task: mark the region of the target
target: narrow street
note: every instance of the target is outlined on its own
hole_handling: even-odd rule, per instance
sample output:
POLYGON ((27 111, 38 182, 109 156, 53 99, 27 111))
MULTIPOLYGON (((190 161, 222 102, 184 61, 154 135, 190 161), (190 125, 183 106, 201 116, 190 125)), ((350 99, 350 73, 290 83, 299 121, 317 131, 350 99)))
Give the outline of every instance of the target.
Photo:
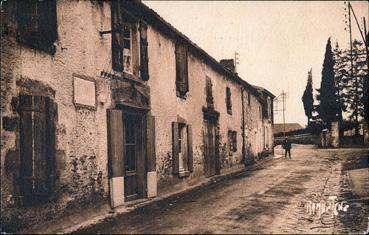
POLYGON ((311 146, 293 145, 292 150, 292 159, 285 159, 281 157, 282 149, 276 149, 275 153, 277 157, 271 159, 255 170, 246 172, 236 178, 220 182, 199 190, 195 193, 176 200, 160 202, 90 227, 77 233, 272 233, 364 233, 368 228, 369 204, 369 184, 368 149, 331 149, 321 150, 311 146), (308 201, 315 202, 328 202, 330 196, 337 196, 336 202, 344 202, 348 207, 346 211, 338 210, 338 215, 332 218, 332 211, 325 212, 320 219, 318 213, 312 214, 307 211, 308 201))

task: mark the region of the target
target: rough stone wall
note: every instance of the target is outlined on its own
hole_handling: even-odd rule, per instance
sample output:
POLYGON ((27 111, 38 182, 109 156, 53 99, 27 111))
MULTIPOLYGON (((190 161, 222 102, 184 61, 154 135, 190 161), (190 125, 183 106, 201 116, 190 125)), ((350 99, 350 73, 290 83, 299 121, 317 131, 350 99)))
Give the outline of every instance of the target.
POLYGON ((273 112, 272 114, 273 110, 272 102, 269 107, 266 108, 270 110, 270 116, 266 117, 263 118, 263 125, 264 131, 263 135, 265 136, 264 139, 264 144, 265 148, 264 148, 267 153, 272 153, 273 151, 274 144, 273 125, 273 116, 272 118, 273 112))
POLYGON ((1 55, 1 109, 2 113, 1 128, 1 212, 4 229, 13 230, 41 222, 48 219, 56 219, 64 213, 72 213, 74 207, 77 211, 92 203, 106 202, 108 194, 106 122, 106 110, 110 105, 110 94, 109 83, 102 78, 98 77, 99 73, 110 58, 110 35, 99 36, 99 31, 110 29, 110 5, 106 3, 94 3, 90 1, 57 1, 57 25, 58 39, 55 43, 57 52, 53 55, 35 50, 18 43, 15 37, 16 33, 15 10, 14 1, 8 1, 4 6, 1 41, 2 46, 1 55), (14 187, 17 183, 14 176, 19 170, 19 141, 18 122, 19 116, 12 106, 17 100, 19 93, 25 93, 33 95, 46 95, 54 99, 57 105, 56 142, 56 155, 57 187, 51 202, 37 206, 25 207, 17 203, 17 194, 14 187), (73 73, 89 77, 95 81, 97 104, 95 109, 89 109, 76 107, 73 102, 73 73))
POLYGON ((246 145, 245 143, 246 149, 246 155, 253 158, 261 152, 263 148, 261 142, 262 144, 262 120, 259 113, 259 108, 261 108, 261 105, 257 98, 249 91, 246 90, 247 96, 246 94, 244 97, 245 101, 245 125, 246 145), (250 105, 248 105, 248 99, 247 94, 250 95, 250 105))
POLYGON ((214 109, 220 112, 219 122, 220 140, 220 158, 222 167, 225 168, 240 163, 241 159, 242 147, 241 125, 242 109, 240 87, 234 82, 229 80, 222 75, 215 71, 204 61, 189 52, 188 63, 189 91, 185 100, 176 96, 176 86, 175 41, 165 36, 152 27, 149 27, 148 32, 149 54, 149 66, 150 78, 149 83, 151 94, 151 108, 152 113, 156 118, 156 149, 158 180, 158 190, 180 182, 193 180, 204 176, 204 164, 203 141, 204 122, 203 117, 202 107, 206 105, 206 94, 205 90, 206 82, 206 77, 210 78, 213 85, 214 109), (183 180, 172 174, 172 136, 171 123, 177 121, 177 115, 185 119, 187 123, 192 125, 193 135, 193 153, 194 171, 189 177, 183 180), (230 152, 228 144, 228 130, 237 131, 237 152, 230 152), (226 86, 230 87, 232 98, 232 115, 227 114, 226 103, 226 86))
MULTIPOLYGON (((8 231, 14 230, 72 213, 85 208, 91 204, 106 203, 108 199, 106 109, 111 108, 111 85, 109 81, 99 76, 101 71, 111 72, 111 34, 100 36, 99 31, 111 30, 110 3, 106 1, 76 1, 58 0, 57 5, 57 28, 58 38, 55 43, 56 51, 54 55, 29 48, 17 42, 16 38, 15 1, 7 1, 2 12, 1 59, 1 113, 1 210, 3 226, 8 231), (17 202, 16 176, 19 171, 19 132, 18 128, 19 116, 16 110, 18 96, 23 93, 34 95, 45 95, 51 97, 57 105, 56 138, 56 157, 57 185, 54 197, 50 202, 39 206, 24 207, 17 202), (74 93, 73 80, 75 75, 88 78, 96 83, 96 107, 91 109, 74 105, 74 93)), ((165 186, 170 187, 175 183, 194 181, 204 176, 203 130, 204 126, 202 107, 206 105, 205 84, 208 76, 213 82, 214 109, 219 111, 220 155, 221 165, 224 170, 240 163, 242 151, 241 120, 242 114, 241 91, 239 85, 213 70, 206 62, 189 53, 188 63, 189 73, 189 92, 186 100, 177 97, 175 81, 175 45, 173 39, 167 38, 150 26, 148 30, 149 70, 150 78, 148 82, 151 92, 151 111, 156 121, 156 155, 159 190, 165 186), (188 178, 182 179, 172 175, 172 136, 171 123, 178 120, 178 115, 192 125, 193 135, 193 158, 194 170, 188 178), (231 152, 228 143, 228 130, 237 131, 237 152, 231 152), (227 114, 226 105, 226 86, 231 89, 232 99, 232 115, 227 114)), ((260 105, 253 95, 251 109, 247 109, 247 99, 245 103, 246 117, 246 144, 250 143, 250 151, 255 155, 259 150, 258 140, 260 140, 261 122, 258 118, 260 105)))

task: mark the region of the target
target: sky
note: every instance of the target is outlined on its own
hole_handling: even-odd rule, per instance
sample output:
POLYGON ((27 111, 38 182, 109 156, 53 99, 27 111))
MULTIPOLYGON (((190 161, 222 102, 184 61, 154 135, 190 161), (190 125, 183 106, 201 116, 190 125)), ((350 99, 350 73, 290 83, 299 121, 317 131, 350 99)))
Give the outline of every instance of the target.
MULTIPOLYGON (((240 77, 252 84, 264 87, 277 96, 284 90, 287 94, 285 118, 286 122, 296 122, 304 126, 307 122, 301 98, 305 88, 308 70, 312 67, 313 75, 313 88, 320 88, 322 66, 327 41, 330 36, 333 43, 338 42, 341 48, 349 48, 349 32, 345 30, 345 5, 343 1, 207 1, 144 1, 142 2, 154 10, 162 17, 217 60, 233 58, 236 50, 239 54, 239 65, 237 65, 237 71, 240 77)), ((362 17, 366 18, 368 30, 369 5, 367 1, 351 2, 362 29, 363 25, 362 17)), ((353 38, 361 39, 358 28, 352 16, 353 38)), ((282 111, 274 112, 275 123, 282 123, 282 111)), ((280 102, 277 109, 281 108, 280 102)))

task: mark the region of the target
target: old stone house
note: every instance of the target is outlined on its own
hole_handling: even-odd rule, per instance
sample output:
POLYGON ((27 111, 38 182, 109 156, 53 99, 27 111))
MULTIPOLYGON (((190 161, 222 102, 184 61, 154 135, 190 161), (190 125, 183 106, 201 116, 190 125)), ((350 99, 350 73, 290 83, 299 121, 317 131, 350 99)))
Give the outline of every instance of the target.
POLYGON ((252 86, 236 74, 230 63, 219 63, 149 8, 140 2, 106 1, 18 1, 5 1, 2 9, 1 34, 1 202, 2 220, 4 227, 11 231, 52 219, 56 219, 92 205, 109 203, 112 208, 123 205, 128 201, 155 196, 176 187, 186 187, 192 182, 240 167, 243 163, 273 146, 272 131, 272 94, 266 90, 252 86))

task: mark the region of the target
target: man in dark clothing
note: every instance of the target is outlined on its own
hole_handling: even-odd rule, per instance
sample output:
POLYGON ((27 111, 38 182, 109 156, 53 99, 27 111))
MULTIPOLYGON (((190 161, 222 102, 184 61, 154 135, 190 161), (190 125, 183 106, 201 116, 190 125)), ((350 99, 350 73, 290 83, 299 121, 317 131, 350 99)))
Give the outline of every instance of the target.
POLYGON ((291 144, 287 137, 286 137, 283 143, 283 147, 285 150, 285 158, 287 158, 287 153, 288 153, 290 160, 291 158, 291 144))

